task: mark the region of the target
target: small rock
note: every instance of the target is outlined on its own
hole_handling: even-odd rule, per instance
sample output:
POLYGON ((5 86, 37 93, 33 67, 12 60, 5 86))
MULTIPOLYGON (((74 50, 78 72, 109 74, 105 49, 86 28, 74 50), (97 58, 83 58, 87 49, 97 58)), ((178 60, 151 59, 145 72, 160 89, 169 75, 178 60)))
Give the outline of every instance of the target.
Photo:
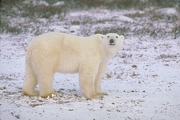
POLYGON ((137 65, 132 65, 133 68, 137 68, 137 65))

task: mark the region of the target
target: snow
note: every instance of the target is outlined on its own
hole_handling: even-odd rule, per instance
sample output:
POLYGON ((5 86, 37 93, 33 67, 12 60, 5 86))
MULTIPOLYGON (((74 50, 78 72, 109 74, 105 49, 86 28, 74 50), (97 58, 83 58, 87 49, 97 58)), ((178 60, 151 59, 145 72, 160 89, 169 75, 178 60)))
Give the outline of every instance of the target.
MULTIPOLYGON (((103 77, 102 86, 102 90, 108 93, 108 96, 105 96, 101 99, 87 100, 82 96, 78 81, 78 74, 64 74, 56 73, 54 79, 54 90, 60 94, 60 97, 47 98, 45 99, 38 97, 30 97, 22 95, 22 87, 25 71, 25 55, 28 44, 35 35, 30 33, 15 35, 4 33, 0 35, 0 53, 0 65, 1 69, 0 76, 0 120, 14 120, 18 119, 25 120, 55 120, 59 119, 66 120, 112 120, 160 120, 179 120, 180 116, 180 97, 179 93, 180 89, 180 55, 179 51, 180 47, 180 37, 176 39, 172 39, 172 37, 160 38, 155 38, 147 36, 140 37, 136 36, 125 36, 125 39, 123 47, 116 56, 111 59, 106 72, 103 77)), ((72 19, 77 20, 78 17, 86 15, 90 19, 106 21, 111 20, 115 22, 121 20, 121 25, 124 22, 134 22, 135 20, 124 15, 131 12, 129 11, 117 11, 99 10, 84 11, 71 11, 65 21, 60 21, 52 18, 52 24, 49 24, 49 29, 51 30, 64 32, 79 35, 83 35, 79 31, 82 24, 78 25, 63 24, 66 23, 70 23, 72 19), (89 11, 93 14, 88 14, 89 11)), ((92 27, 92 32, 98 26, 103 26, 103 24, 98 24, 92 27)), ((39 21, 46 23, 46 19, 39 19, 39 21)))
POLYGON ((65 3, 62 1, 58 1, 60 2, 57 2, 52 5, 54 7, 58 7, 56 6, 61 7, 59 6, 64 6, 65 3))
POLYGON ((49 4, 45 1, 43 1, 39 0, 41 1, 33 0, 30 0, 22 2, 25 4, 31 4, 31 3, 35 6, 39 5, 39 6, 43 5, 41 6, 49 6, 49 4))
POLYGON ((177 10, 176 9, 176 8, 163 8, 155 10, 156 13, 160 15, 169 16, 177 16, 178 18, 179 14, 177 10))

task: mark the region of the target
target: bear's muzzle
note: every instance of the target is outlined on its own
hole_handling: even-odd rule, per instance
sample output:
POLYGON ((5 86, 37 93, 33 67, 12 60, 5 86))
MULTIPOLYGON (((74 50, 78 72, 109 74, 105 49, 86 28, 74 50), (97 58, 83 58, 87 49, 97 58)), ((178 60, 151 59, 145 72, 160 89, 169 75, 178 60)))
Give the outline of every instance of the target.
POLYGON ((115 44, 115 40, 114 39, 110 39, 109 41, 109 45, 110 45, 114 46, 115 44))

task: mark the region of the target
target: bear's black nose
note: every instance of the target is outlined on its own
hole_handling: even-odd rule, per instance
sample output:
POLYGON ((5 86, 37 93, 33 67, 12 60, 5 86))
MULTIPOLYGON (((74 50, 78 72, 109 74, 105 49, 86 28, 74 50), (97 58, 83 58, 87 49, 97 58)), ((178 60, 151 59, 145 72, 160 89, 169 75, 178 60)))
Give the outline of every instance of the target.
POLYGON ((110 42, 111 44, 115 42, 114 41, 113 39, 110 39, 110 42))

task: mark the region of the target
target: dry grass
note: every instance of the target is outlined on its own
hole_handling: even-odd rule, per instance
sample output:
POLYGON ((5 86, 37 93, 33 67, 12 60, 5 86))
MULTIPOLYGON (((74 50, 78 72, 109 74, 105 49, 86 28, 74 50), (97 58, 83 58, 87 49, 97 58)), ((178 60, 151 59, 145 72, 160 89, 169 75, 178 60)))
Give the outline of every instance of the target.
MULTIPOLYGON (((151 11, 148 11, 144 13, 138 13, 140 12, 128 14, 125 15, 133 19, 136 19, 137 23, 130 23, 126 22, 120 25, 115 21, 109 19, 105 19, 97 20, 90 16, 85 15, 70 17, 70 19, 66 19, 68 11, 77 10, 88 10, 94 7, 99 7, 102 9, 111 9, 115 10, 124 9, 129 9, 131 8, 140 10, 150 6, 161 7, 165 7, 168 5, 172 6, 176 4, 177 0, 168 1, 166 0, 161 4, 161 0, 155 1, 157 0, 151 0, 153 1, 147 0, 146 2, 142 2, 139 0, 104 0, 106 1, 98 0, 91 0, 93 1, 85 0, 80 0, 64 1, 66 5, 59 7, 55 7, 51 5, 59 1, 57 0, 52 1, 50 0, 44 0, 49 4, 48 6, 44 5, 33 5, 33 3, 27 4, 24 3, 24 0, 3 0, 1 6, 1 26, 0 33, 8 33, 15 34, 28 33, 32 33, 36 35, 49 31, 54 30, 49 28, 51 24, 55 24, 53 20, 55 17, 56 21, 63 21, 70 26, 76 25, 80 26, 79 33, 80 35, 87 36, 98 33, 104 34, 112 32, 120 34, 127 36, 137 36, 140 38, 147 35, 155 38, 158 37, 162 37, 166 38, 168 36, 172 36, 175 40, 180 34, 180 27, 178 23, 178 18, 174 17, 168 18, 161 16, 159 16, 151 11), (92 27, 99 23, 103 24, 107 22, 111 23, 109 24, 114 24, 114 26, 92 27), (155 23, 165 23, 162 25, 155 25, 155 23), (45 21, 44 23, 43 18, 45 21)), ((59 26, 62 27, 64 26, 59 26)))

